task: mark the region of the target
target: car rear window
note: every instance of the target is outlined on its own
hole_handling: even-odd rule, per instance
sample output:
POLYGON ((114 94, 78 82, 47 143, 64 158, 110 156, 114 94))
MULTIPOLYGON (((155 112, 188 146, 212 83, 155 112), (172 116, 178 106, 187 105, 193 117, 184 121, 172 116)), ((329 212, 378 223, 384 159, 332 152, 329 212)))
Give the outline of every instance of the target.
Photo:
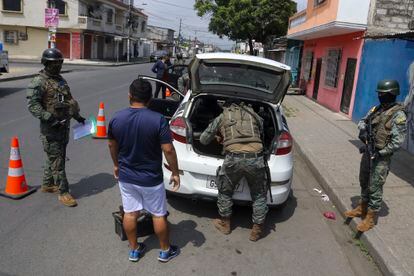
POLYGON ((222 85, 239 86, 256 89, 268 93, 274 93, 279 84, 282 79, 282 73, 264 68, 256 66, 241 64, 211 63, 203 63, 199 65, 198 74, 199 80, 201 85, 222 85))

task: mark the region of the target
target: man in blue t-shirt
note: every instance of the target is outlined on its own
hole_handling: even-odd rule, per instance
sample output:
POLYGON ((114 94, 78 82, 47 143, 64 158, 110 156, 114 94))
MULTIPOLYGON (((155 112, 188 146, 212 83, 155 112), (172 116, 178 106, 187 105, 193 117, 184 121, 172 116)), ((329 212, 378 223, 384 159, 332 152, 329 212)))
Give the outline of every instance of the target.
POLYGON ((159 239, 161 250, 158 260, 162 262, 166 262, 178 255, 179 251, 177 246, 170 245, 167 217, 166 194, 163 181, 162 164, 162 154, 163 152, 172 172, 170 183, 174 185, 173 190, 177 191, 180 186, 180 180, 176 155, 167 121, 162 115, 146 108, 152 97, 152 87, 148 81, 137 79, 130 86, 129 91, 130 107, 117 112, 110 121, 108 134, 110 151, 114 166, 114 176, 118 179, 120 188, 124 212, 123 225, 130 244, 129 260, 136 261, 143 255, 146 245, 137 242, 136 231, 139 212, 144 209, 152 214, 155 233, 159 239))

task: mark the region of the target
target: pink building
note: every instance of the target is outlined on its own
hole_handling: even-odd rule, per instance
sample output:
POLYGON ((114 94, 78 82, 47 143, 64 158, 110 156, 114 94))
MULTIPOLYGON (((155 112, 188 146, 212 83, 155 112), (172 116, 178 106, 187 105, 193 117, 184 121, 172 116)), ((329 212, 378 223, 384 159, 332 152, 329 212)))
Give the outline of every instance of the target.
POLYGON ((307 9, 296 14, 290 18, 288 34, 288 39, 304 41, 300 80, 301 88, 305 90, 307 96, 314 99, 321 104, 332 110, 337 112, 341 111, 350 117, 353 105, 361 55, 364 41, 362 38, 366 29, 369 10, 370 0, 308 0, 307 9))

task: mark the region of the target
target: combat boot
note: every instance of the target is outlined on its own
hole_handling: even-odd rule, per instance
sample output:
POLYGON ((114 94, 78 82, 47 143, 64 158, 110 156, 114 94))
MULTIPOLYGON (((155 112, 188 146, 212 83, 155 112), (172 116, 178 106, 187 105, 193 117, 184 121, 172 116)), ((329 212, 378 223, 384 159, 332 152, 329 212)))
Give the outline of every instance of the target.
POLYGON ((45 193, 57 193, 59 190, 59 186, 57 185, 42 185, 41 187, 41 191, 45 193))
POLYGON ((367 213, 368 205, 368 203, 363 201, 360 201, 357 207, 351 210, 349 210, 344 213, 345 217, 350 218, 360 217, 363 219, 364 219, 367 213))
POLYGON ((231 232, 231 227, 230 218, 221 217, 221 218, 214 219, 213 223, 216 229, 217 229, 222 233, 226 235, 230 234, 231 232))
POLYGON ((368 209, 366 216, 357 226, 357 230, 361 232, 365 232, 373 228, 374 227, 377 216, 377 212, 371 209, 368 209))
POLYGON ((74 207, 77 206, 77 203, 75 199, 68 193, 64 193, 64 194, 58 196, 59 201, 66 206, 70 207, 74 207))
POLYGON ((262 237, 263 233, 263 224, 258 224, 254 223, 252 228, 249 239, 251 240, 249 241, 256 241, 260 239, 262 237))

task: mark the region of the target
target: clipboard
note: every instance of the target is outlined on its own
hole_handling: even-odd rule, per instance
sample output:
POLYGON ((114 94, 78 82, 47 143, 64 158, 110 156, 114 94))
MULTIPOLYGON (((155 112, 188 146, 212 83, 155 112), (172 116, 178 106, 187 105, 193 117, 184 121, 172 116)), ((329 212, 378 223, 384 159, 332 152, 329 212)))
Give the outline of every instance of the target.
POLYGON ((87 120, 85 120, 85 124, 81 124, 81 123, 76 124, 72 127, 73 133, 73 138, 75 141, 80 139, 91 135, 95 133, 96 124, 91 118, 87 120))

